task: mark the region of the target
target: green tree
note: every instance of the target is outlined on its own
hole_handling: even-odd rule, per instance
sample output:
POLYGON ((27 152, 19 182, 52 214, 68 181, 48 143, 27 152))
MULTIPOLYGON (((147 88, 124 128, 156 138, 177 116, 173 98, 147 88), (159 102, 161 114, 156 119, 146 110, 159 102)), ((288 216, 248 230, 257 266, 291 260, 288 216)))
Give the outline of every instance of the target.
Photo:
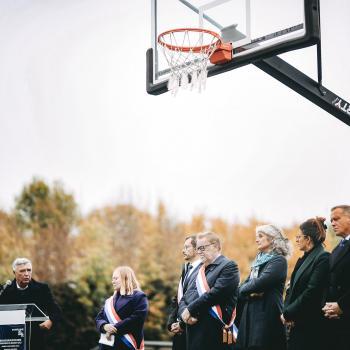
POLYGON ((42 180, 34 178, 30 184, 24 187, 23 191, 16 200, 16 205, 14 211, 18 227, 28 238, 26 241, 30 250, 35 274, 40 279, 50 281, 56 283, 66 281, 68 274, 71 263, 71 245, 72 237, 71 232, 77 219, 77 206, 72 194, 67 193, 60 182, 55 182, 51 187, 42 180))
POLYGON ((0 210, 0 259, 1 263, 0 268, 0 281, 2 281, 12 277, 12 271, 11 264, 14 259, 19 256, 26 256, 29 252, 27 248, 26 250, 25 239, 22 234, 17 228, 16 222, 13 217, 5 212, 0 210))

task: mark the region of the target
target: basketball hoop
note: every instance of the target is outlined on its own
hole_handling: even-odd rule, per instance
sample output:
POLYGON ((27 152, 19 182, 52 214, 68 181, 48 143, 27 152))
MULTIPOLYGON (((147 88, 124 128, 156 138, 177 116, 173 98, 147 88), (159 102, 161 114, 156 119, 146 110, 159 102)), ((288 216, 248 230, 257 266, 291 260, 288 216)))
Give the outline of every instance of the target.
POLYGON ((196 88, 200 91, 205 88, 207 76, 207 66, 210 57, 221 44, 221 38, 218 33, 208 30, 200 28, 182 28, 165 31, 158 36, 158 44, 162 46, 165 57, 171 70, 168 85, 168 90, 171 90, 175 96, 180 86, 185 89, 189 86, 191 89, 196 88))

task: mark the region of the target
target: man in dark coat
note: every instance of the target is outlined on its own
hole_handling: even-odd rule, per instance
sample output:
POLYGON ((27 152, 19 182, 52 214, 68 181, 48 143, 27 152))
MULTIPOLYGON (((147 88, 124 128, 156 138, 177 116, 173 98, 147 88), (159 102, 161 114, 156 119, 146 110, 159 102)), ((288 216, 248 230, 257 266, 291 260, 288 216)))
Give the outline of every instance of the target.
POLYGON ((188 287, 190 279, 198 273, 198 269, 201 262, 197 256, 196 245, 196 235, 191 236, 187 236, 185 240, 182 252, 184 257, 185 263, 183 266, 182 271, 181 277, 179 283, 177 294, 173 299, 171 307, 171 311, 167 323, 167 327, 170 332, 174 334, 172 350, 186 350, 186 324, 179 319, 178 314, 178 304, 188 287))
POLYGON ((0 304, 23 304, 34 303, 50 318, 42 323, 32 322, 31 329, 28 323, 26 326, 27 344, 29 343, 29 337, 30 339, 30 350, 44 350, 46 334, 61 317, 61 313, 60 309, 54 300, 51 292, 47 284, 38 282, 32 279, 32 265, 29 259, 23 258, 17 258, 12 265, 15 278, 12 282, 3 292, 0 297, 0 304))
POLYGON ((221 255, 221 243, 219 237, 215 233, 209 232, 197 234, 197 252, 203 264, 199 270, 196 281, 190 284, 179 305, 179 312, 183 321, 187 324, 187 350, 224 350, 232 349, 233 345, 223 341, 223 335, 228 333, 222 329, 230 324, 236 305, 239 280, 239 271, 236 263, 221 255), (220 321, 211 314, 213 306, 221 309, 222 316, 220 321), (201 290, 200 285, 205 286, 205 288, 201 290))
POLYGON ((323 309, 325 316, 328 320, 327 325, 329 332, 326 336, 330 348, 337 350, 350 350, 349 332, 350 326, 350 205, 340 205, 331 209, 331 221, 335 234, 343 239, 333 250, 330 257, 330 284, 326 303, 323 309))

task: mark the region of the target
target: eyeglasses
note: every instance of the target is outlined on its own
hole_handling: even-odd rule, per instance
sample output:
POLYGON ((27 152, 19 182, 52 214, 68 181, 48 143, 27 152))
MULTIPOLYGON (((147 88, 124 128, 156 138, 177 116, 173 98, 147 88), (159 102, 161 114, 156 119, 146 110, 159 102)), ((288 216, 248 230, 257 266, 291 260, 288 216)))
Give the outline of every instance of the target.
POLYGON ((195 249, 198 251, 204 252, 206 249, 208 247, 214 244, 215 243, 211 243, 211 244, 200 246, 199 246, 195 249))

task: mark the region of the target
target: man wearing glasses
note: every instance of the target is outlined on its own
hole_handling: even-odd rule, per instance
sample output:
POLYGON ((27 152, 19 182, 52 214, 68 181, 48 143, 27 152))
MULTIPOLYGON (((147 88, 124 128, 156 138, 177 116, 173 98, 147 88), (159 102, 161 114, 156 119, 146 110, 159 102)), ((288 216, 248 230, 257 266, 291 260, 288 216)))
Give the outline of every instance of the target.
POLYGON ((186 350, 186 324, 179 319, 178 314, 178 305, 183 295, 187 291, 188 285, 194 281, 193 277, 198 273, 198 269, 201 262, 197 254, 196 247, 196 235, 192 235, 185 238, 184 244, 182 252, 184 258, 185 264, 183 265, 182 272, 178 287, 177 296, 173 299, 172 303, 171 312, 169 316, 167 326, 169 331, 174 334, 173 343, 172 350, 186 350))
POLYGON ((210 232, 197 234, 197 252, 203 264, 200 266, 195 283, 191 283, 180 302, 179 307, 179 311, 182 319, 187 325, 187 350, 227 350, 233 348, 233 323, 237 299, 239 279, 239 272, 237 264, 233 261, 221 255, 221 241, 217 234, 210 232))

